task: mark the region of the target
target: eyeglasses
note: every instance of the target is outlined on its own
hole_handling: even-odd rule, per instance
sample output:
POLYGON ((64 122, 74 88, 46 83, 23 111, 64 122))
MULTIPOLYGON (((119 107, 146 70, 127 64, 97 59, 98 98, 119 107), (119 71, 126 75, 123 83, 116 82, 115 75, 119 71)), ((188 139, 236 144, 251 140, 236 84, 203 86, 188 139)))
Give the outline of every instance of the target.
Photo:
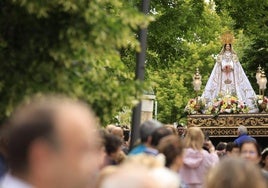
POLYGON ((251 156, 256 156, 257 154, 257 152, 253 151, 241 151, 241 155, 245 156, 245 155, 249 154, 251 156))

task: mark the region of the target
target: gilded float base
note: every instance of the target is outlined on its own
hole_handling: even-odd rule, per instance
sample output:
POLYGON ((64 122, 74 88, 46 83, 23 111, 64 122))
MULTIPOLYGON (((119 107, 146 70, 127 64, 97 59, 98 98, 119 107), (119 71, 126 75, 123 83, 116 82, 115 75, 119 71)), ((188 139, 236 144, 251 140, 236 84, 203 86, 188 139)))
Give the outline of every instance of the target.
POLYGON ((237 137, 237 127, 241 125, 242 125, 246 126, 248 130, 248 134, 255 137, 268 137, 268 114, 266 113, 257 114, 249 113, 247 114, 222 114, 215 117, 212 115, 205 115, 201 114, 195 115, 189 115, 187 118, 187 126, 190 127, 194 126, 199 127, 204 131, 206 131, 209 133, 210 137, 237 137))

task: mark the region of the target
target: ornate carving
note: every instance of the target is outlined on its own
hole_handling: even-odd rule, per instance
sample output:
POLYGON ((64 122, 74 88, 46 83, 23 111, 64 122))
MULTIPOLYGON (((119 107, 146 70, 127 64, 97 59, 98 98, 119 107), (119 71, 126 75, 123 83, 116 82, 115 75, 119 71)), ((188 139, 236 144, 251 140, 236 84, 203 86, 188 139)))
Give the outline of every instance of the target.
POLYGON ((187 123, 188 127, 195 126, 197 126, 206 131, 209 132, 212 137, 236 137, 237 135, 236 131, 238 126, 243 125, 247 127, 250 135, 255 136, 268 137, 268 114, 222 114, 216 117, 212 115, 189 115, 187 121, 189 122, 187 123))

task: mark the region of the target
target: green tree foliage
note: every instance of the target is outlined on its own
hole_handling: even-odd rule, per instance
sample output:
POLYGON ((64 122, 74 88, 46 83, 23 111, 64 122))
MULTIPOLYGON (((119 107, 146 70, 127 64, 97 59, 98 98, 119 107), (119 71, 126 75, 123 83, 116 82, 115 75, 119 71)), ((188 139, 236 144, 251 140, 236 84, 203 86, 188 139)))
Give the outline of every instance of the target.
POLYGON ((175 1, 156 1, 152 3, 156 21, 150 24, 149 29, 148 48, 147 79, 153 82, 158 101, 158 116, 159 120, 167 123, 171 123, 177 121, 181 121, 181 118, 185 118, 184 113, 184 108, 187 102, 191 98, 196 96, 192 85, 192 77, 197 67, 199 68, 202 75, 203 84, 203 88, 215 63, 215 56, 221 49, 221 44, 219 38, 225 26, 229 26, 216 14, 211 5, 205 3, 201 0, 190 0, 186 1, 179 0, 175 1))
POLYGON ((85 0, 51 0, 47 1, 25 0, 0 0, 0 94, 1 98, 0 109, 0 119, 2 120, 10 114, 16 104, 26 97, 35 93, 58 92, 67 94, 73 97, 82 99, 90 103, 100 118, 102 123, 108 122, 123 106, 131 106, 136 97, 144 88, 142 84, 133 80, 134 74, 129 71, 129 67, 135 67, 135 62, 130 62, 128 67, 121 61, 120 49, 127 48, 134 50, 139 50, 139 45, 135 35, 136 32, 139 27, 146 27, 150 19, 139 12, 137 8, 129 1, 119 0, 93 0, 89 1, 85 0))
MULTIPOLYGON (((177 121, 185 121, 184 108, 189 99, 195 97, 195 93, 192 84, 192 77, 198 67, 202 76, 202 87, 199 96, 209 77, 215 62, 216 55, 220 52, 222 45, 219 38, 224 31, 232 31, 235 36, 236 40, 234 44, 234 48, 247 75, 251 78, 251 82, 254 87, 255 79, 254 81, 256 67, 250 68, 251 64, 249 60, 251 52, 258 53, 267 48, 260 48, 260 51, 254 49, 255 39, 248 32, 253 33, 253 30, 259 27, 255 27, 259 16, 253 19, 253 13, 258 12, 257 9, 248 11, 252 16, 248 15, 246 11, 241 12, 240 6, 247 7, 247 11, 252 6, 248 0, 239 2, 230 0, 222 1, 215 1, 216 5, 212 0, 208 5, 201 0, 163 0, 158 1, 151 1, 151 12, 155 17, 155 21, 150 24, 148 32, 148 44, 146 70, 146 78, 152 85, 157 96, 158 104, 158 119, 163 122, 170 123, 177 121), (236 4, 236 12, 231 5, 236 4), (253 28, 248 30, 247 28, 253 28)), ((123 54, 126 62, 134 59, 133 53, 129 52, 123 54)), ((265 35, 265 32, 260 32, 256 30, 254 33, 265 35)), ((259 53, 257 56, 252 56, 252 58, 262 58, 259 53)), ((256 35, 256 41, 263 38, 256 35)), ((261 11, 263 16, 267 13, 261 11)), ((268 38, 264 37, 265 41, 268 38)))
POLYGON ((51 0, 47 1, 27 0, 1 0, 0 5, 0 92, 1 99, 0 108, 0 120, 8 116, 18 102, 34 93, 58 92, 67 94, 73 97, 82 99, 91 104, 103 123, 109 122, 124 106, 131 107, 139 95, 150 86, 155 90, 158 102, 158 119, 168 124, 184 118, 183 110, 189 98, 196 96, 192 86, 192 77, 198 67, 202 76, 203 88, 215 63, 215 57, 222 48, 219 37, 224 30, 233 30, 236 37, 235 49, 246 72, 255 83, 254 76, 258 63, 267 68, 268 57, 267 0, 258 1, 252 0, 239 1, 235 0, 213 0, 208 4, 201 0, 151 0, 151 14, 156 20, 149 25, 148 36, 148 45, 146 67, 146 84, 134 81, 135 63, 135 54, 140 49, 136 34, 138 29, 147 26, 151 18, 140 13, 137 9, 140 0, 51 0))

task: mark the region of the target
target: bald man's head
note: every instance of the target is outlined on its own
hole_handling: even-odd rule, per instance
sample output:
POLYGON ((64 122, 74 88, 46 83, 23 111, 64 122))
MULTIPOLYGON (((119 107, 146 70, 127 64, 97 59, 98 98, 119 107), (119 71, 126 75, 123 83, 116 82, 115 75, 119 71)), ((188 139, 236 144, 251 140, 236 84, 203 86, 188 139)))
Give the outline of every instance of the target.
POLYGON ((122 128, 120 127, 114 127, 111 132, 111 134, 112 134, 118 137, 123 141, 124 141, 124 132, 122 128))
POLYGON ((49 96, 47 97, 35 98, 29 102, 20 106, 13 115, 10 121, 12 128, 10 136, 9 150, 10 164, 12 173, 18 176, 25 174, 32 179, 30 183, 37 187, 76 187, 76 188, 88 186, 93 180, 98 167, 98 161, 101 161, 98 156, 100 150, 98 141, 100 140, 99 138, 94 114, 86 104, 81 102, 75 101, 70 98, 49 96), (51 185, 46 184, 50 181, 51 185))

